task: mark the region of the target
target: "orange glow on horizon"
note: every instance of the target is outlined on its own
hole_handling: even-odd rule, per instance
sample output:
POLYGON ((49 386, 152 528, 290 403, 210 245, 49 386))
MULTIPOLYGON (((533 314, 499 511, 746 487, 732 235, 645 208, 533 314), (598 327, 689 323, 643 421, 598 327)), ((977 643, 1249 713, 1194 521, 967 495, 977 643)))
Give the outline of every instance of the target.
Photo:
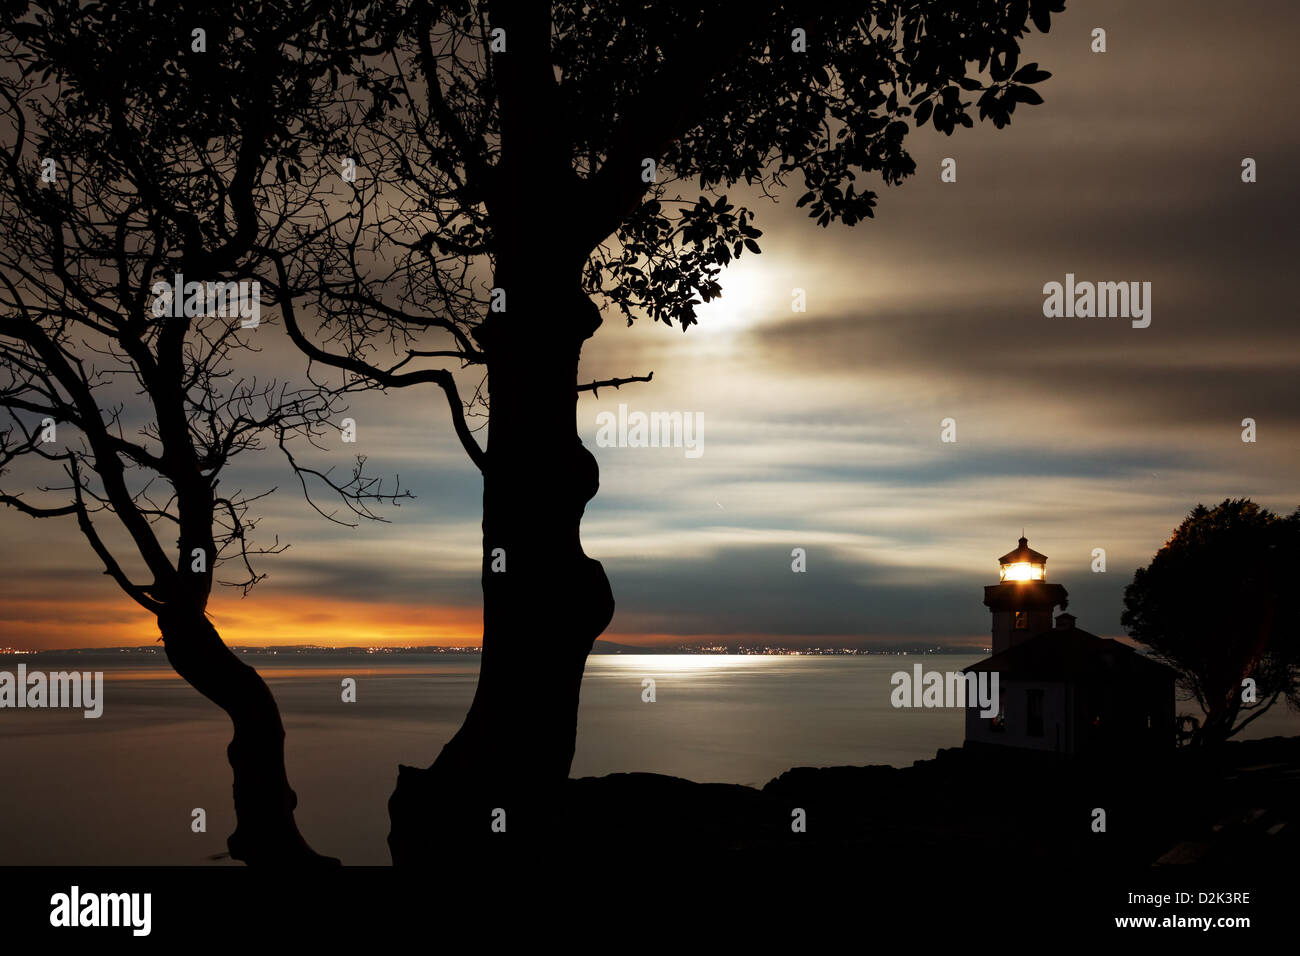
MULTIPOLYGON (((219 595, 210 607, 210 615, 224 641, 231 646, 316 645, 331 647, 398 647, 415 646, 480 647, 483 611, 478 606, 386 604, 321 598, 303 594, 265 594, 242 600, 234 595, 219 595)), ((104 647, 134 647, 155 644, 160 637, 152 615, 127 600, 97 599, 70 600, 23 598, 0 601, 0 646, 26 650, 104 647)), ((681 645, 695 647, 729 645, 807 647, 845 647, 860 644, 863 635, 779 635, 756 633, 706 633, 620 632, 613 629, 601 635, 600 640, 632 647, 661 648, 681 645)), ((538 622, 538 639, 546 639, 544 622, 538 622)), ((913 640, 872 635, 878 641, 913 640)), ((978 647, 985 638, 971 637, 968 642, 978 647)), ((946 640, 965 643, 968 639, 954 638, 946 640)))
MULTIPOLYGON (((209 615, 227 645, 257 646, 303 644, 334 646, 475 646, 481 643, 482 611, 478 607, 389 604, 322 599, 313 595, 269 595, 244 599, 220 596, 209 605, 209 615)), ((0 645, 24 649, 136 646, 152 644, 160 639, 156 622, 150 613, 126 600, 92 600, 76 601, 23 598, 0 603, 0 645)))

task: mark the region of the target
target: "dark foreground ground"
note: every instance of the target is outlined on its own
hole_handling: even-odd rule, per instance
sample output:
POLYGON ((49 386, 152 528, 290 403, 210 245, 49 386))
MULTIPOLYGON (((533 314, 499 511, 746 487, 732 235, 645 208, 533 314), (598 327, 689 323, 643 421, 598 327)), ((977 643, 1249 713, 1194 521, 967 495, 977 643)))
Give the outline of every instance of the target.
POLYGON ((1259 866, 1295 865, 1300 847, 1300 738, 1276 738, 1227 744, 1210 752, 1183 748, 1164 757, 1110 761, 1060 760, 1051 755, 949 749, 905 769, 882 766, 790 769, 760 789, 724 784, 703 784, 652 774, 621 774, 569 781, 570 834, 587 834, 589 846, 607 849, 647 844, 696 854, 709 850, 760 858, 770 854, 857 855, 903 859, 910 855, 955 854, 978 860, 1137 865, 1188 863, 1259 866), (792 830, 795 809, 806 811, 806 833, 792 830))
MULTIPOLYGON (((1183 948, 1194 936, 1234 949, 1294 937, 1300 821, 1300 737, 1228 744, 1214 752, 1178 751, 1161 760, 1086 762, 949 750, 909 767, 794 768, 759 789, 642 773, 572 780, 545 825, 546 840, 523 839, 513 815, 507 832, 459 846, 429 845, 405 868, 331 868, 285 874, 244 868, 0 868, 0 922, 7 940, 46 936, 65 945, 135 939, 127 929, 56 929, 49 925, 53 893, 150 893, 153 943, 206 941, 244 947, 253 939, 291 938, 297 948, 320 939, 332 949, 354 938, 373 948, 404 938, 436 944, 460 939, 492 953, 521 940, 531 950, 544 943, 575 948, 686 946, 686 950, 769 951, 789 939, 809 954, 898 942, 925 953, 950 940, 973 947, 1124 937, 1183 948), (805 811, 806 833, 792 830, 795 809, 805 811), (1105 811, 1105 832, 1093 829, 1097 809, 1105 811)), ((435 832, 463 832, 474 815, 432 814, 428 823, 435 832)))

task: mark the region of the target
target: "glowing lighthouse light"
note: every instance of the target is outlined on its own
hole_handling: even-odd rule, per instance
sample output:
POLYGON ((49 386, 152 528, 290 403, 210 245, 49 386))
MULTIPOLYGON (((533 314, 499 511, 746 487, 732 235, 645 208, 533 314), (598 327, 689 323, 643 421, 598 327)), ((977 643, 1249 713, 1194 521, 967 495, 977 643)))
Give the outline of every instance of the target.
POLYGON ((1020 537, 1017 549, 999 558, 1000 568, 1000 580, 1016 582, 1041 581, 1045 579, 1045 570, 1046 556, 1029 548, 1025 537, 1020 537))
POLYGON ((1044 575, 1044 568, 1040 565, 1034 565, 1027 562, 1019 562, 1002 566, 1001 580, 1016 581, 1043 580, 1044 575))

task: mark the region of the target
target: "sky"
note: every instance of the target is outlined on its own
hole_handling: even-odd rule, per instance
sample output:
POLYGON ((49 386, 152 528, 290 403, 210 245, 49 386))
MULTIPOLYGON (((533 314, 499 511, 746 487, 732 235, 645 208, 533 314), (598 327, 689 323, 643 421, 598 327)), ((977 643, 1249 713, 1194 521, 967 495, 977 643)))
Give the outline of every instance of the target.
MULTIPOLYGON (((794 207, 797 185, 775 205, 740 188, 729 195, 757 210, 763 254, 744 256, 722 276, 723 295, 689 332, 610 316, 584 351, 581 380, 654 372, 654 380, 579 398, 578 431, 601 465, 601 488, 583 520, 584 549, 606 565, 618 607, 605 639, 629 644, 723 642, 792 645, 987 644, 989 619, 980 588, 997 582, 997 560, 1022 534, 1048 558, 1048 579, 1066 586, 1081 628, 1119 637, 1123 589, 1194 505, 1245 496, 1279 513, 1296 508, 1300 436, 1296 299, 1298 135, 1284 104, 1300 78, 1293 49, 1300 9, 1286 2, 1211 3, 1092 1, 1055 16, 1050 34, 1027 37, 1021 56, 1054 74, 1036 87, 1046 100, 999 131, 985 123, 947 138, 927 126, 907 138, 919 171, 900 187, 882 187, 875 220, 823 230, 794 207), (1138 330, 1127 319, 1045 317, 1043 285, 1076 280, 1151 282, 1151 326, 1138 330), (629 409, 702 415, 703 454, 688 458, 680 448, 596 447, 597 414, 629 409), (1242 183, 1243 158, 1256 159, 1258 182, 1242 183), (956 160, 957 182, 940 182, 943 159, 956 160), (1256 420, 1257 441, 1242 442, 1242 419, 1256 420), (793 548, 806 550, 806 572, 791 571, 793 548), (1096 27, 1106 30, 1106 53, 1090 51, 1096 27), (941 442, 941 421, 955 421, 956 442, 941 442), (806 312, 792 311, 793 289, 806 292, 806 312), (1096 548, 1105 549, 1106 571, 1092 571, 1096 548)), ((432 388, 357 398, 358 444, 332 451, 340 468, 358 451, 374 473, 397 474, 416 497, 357 529, 328 524, 305 505, 282 461, 266 455, 228 480, 280 490, 264 503, 259 533, 292 545, 259 565, 269 576, 248 595, 220 588, 209 611, 228 644, 459 645, 479 643, 480 480, 452 434, 441 393, 432 388)), ((39 648, 149 644, 157 627, 104 577, 74 524, 0 512, 0 647, 39 648)), ((287 369, 298 360, 281 342, 267 349, 287 369)))

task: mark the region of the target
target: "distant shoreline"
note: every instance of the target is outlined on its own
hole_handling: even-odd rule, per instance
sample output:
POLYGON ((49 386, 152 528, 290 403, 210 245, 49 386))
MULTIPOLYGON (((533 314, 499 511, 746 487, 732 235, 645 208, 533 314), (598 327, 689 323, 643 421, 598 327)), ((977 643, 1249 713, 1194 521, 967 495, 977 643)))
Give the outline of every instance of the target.
MULTIPOLYGON (((988 654, 990 648, 966 647, 947 645, 896 645, 870 648, 845 646, 804 648, 747 644, 715 645, 639 646, 597 641, 591 653, 595 655, 684 655, 743 656, 899 656, 988 654)), ((476 655, 483 651, 480 645, 449 646, 433 645, 401 646, 335 647, 307 644, 294 645, 254 646, 231 645, 231 650, 245 656, 310 656, 343 655, 378 656, 396 654, 427 655, 449 654, 476 655)), ((38 650, 0 648, 0 658, 67 655, 113 657, 122 655, 165 658, 161 644, 124 647, 61 648, 38 650)))

